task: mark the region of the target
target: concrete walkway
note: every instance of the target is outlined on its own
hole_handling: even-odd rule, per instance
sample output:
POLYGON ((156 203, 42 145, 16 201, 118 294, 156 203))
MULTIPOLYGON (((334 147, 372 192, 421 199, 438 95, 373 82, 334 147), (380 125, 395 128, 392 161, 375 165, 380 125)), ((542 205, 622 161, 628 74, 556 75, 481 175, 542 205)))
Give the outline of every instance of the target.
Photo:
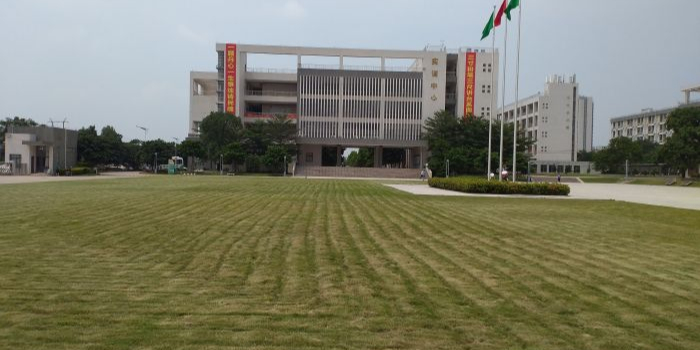
POLYGON ((138 172, 113 172, 111 173, 105 173, 95 176, 50 176, 38 175, 0 176, 0 185, 7 184, 39 183, 44 182, 71 181, 96 180, 104 180, 126 178, 131 178, 149 176, 138 172))
POLYGON ((696 210, 700 210, 700 188, 671 187, 663 186, 616 184, 596 184, 572 183, 568 184, 571 189, 570 195, 566 197, 560 196, 540 196, 471 194, 434 188, 430 187, 426 184, 415 185, 403 184, 387 184, 386 186, 414 194, 420 195, 460 196, 483 197, 529 198, 564 199, 616 200, 635 203, 670 207, 696 210))

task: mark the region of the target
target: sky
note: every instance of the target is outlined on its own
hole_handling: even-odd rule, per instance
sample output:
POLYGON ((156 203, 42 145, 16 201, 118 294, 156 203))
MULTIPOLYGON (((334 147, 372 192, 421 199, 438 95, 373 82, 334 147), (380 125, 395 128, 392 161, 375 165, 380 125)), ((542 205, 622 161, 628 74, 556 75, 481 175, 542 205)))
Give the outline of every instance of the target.
MULTIPOLYGON (((189 71, 194 70, 215 71, 216 61, 215 42, 280 45, 392 49, 422 49, 429 44, 455 48, 463 46, 490 47, 490 40, 478 41, 496 1, 401 0, 259 0, 253 1, 97 0, 0 0, 0 118, 19 116, 33 119, 40 123, 67 118, 69 128, 114 126, 127 140, 144 137, 137 125, 149 128, 148 138, 183 139, 187 136, 189 108, 189 71)), ((609 119, 651 108, 674 106, 683 99, 680 88, 700 84, 700 0, 521 0, 522 18, 519 97, 529 96, 543 90, 546 76, 553 74, 576 75, 580 93, 594 98, 594 145, 605 145, 610 137, 609 119)), ((516 18, 509 27, 509 42, 506 101, 513 101, 515 74, 516 18)), ((497 46, 503 46, 503 30, 498 30, 497 46)))

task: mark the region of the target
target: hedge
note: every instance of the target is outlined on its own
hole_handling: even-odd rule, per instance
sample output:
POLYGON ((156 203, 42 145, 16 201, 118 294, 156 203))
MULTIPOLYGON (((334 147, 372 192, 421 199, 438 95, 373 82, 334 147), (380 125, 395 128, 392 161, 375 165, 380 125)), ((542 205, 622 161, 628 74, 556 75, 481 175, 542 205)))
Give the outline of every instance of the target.
POLYGON ((429 186, 443 189, 471 193, 494 194, 544 195, 552 195, 565 196, 569 194, 570 190, 569 186, 561 184, 540 183, 502 182, 495 180, 490 181, 483 179, 457 178, 433 178, 429 180, 429 186))
MULTIPOLYGON (((96 173, 94 169, 86 167, 74 167, 68 170, 70 175, 72 176, 87 175, 95 175, 96 173)), ((57 173, 62 176, 68 175, 65 173, 67 173, 66 169, 59 169, 57 173)))

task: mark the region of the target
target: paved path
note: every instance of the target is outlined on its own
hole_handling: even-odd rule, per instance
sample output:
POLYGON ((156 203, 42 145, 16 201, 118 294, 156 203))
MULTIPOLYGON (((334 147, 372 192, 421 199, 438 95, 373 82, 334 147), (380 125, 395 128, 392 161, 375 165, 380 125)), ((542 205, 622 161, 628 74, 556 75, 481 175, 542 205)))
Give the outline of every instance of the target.
POLYGON ((37 183, 44 182, 69 181, 98 180, 142 177, 147 175, 137 172, 115 172, 111 173, 103 173, 97 176, 46 176, 40 175, 14 176, 0 176, 0 185, 7 184, 37 183))
POLYGON ((572 190, 568 197, 559 196, 541 196, 470 194, 433 188, 425 184, 416 185, 400 184, 387 184, 387 186, 418 195, 464 196, 481 197, 534 198, 561 199, 582 199, 605 200, 614 200, 653 205, 687 209, 700 210, 700 188, 671 187, 663 186, 616 184, 594 184, 572 183, 568 184, 572 190))

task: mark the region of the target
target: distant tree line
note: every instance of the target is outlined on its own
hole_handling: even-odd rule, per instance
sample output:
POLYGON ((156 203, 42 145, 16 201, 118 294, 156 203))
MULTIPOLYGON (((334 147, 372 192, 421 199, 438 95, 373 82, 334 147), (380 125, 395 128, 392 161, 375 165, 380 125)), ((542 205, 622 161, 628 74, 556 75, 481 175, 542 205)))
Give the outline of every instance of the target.
POLYGON ((129 142, 123 142, 122 137, 112 126, 106 126, 98 133, 94 126, 81 128, 78 133, 78 160, 83 165, 94 166, 121 165, 136 169, 150 167, 154 162, 157 153, 157 164, 165 164, 171 157, 176 155, 186 159, 190 157, 198 159, 203 163, 209 163, 216 167, 220 166, 219 161, 223 155, 224 164, 229 164, 231 169, 237 170, 244 169, 249 172, 270 171, 281 173, 285 156, 289 162, 296 153, 295 134, 296 136, 296 125, 285 116, 280 115, 267 120, 247 124, 244 128, 239 117, 227 113, 213 112, 200 123, 200 139, 188 139, 178 143, 164 141, 160 139, 147 141, 133 140, 129 142))

